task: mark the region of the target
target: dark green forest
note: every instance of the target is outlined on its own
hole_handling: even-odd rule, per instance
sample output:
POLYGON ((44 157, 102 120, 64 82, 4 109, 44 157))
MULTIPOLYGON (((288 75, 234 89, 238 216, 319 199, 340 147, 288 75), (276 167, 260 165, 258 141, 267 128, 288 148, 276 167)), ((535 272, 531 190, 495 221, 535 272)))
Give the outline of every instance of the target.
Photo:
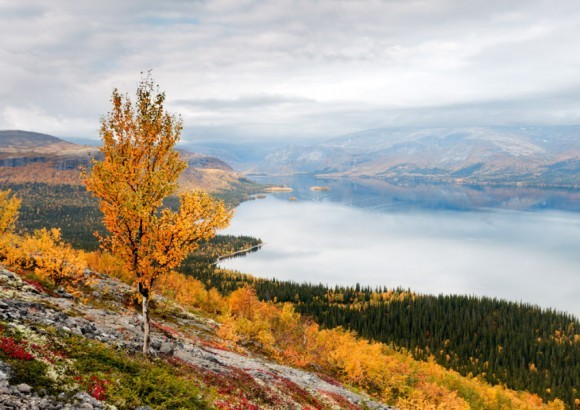
MULTIPOLYGON (((4 190, 9 189, 22 199, 18 228, 19 232, 29 232, 35 229, 48 228, 60 228, 63 239, 78 249, 90 251, 98 249, 99 244, 94 233, 97 232, 102 235, 106 233, 101 220, 102 215, 98 208, 98 202, 83 186, 71 185, 56 185, 40 183, 12 184, 1 183, 0 189, 4 190)), ((259 190, 259 186, 249 182, 238 184, 236 190, 220 192, 214 196, 222 200, 229 208, 233 208, 243 201, 251 199, 253 194, 259 190)), ((165 200, 165 205, 175 210, 178 206, 179 202, 177 197, 170 197, 165 200)))
MULTIPOLYGON (((249 237, 218 236, 209 242, 203 243, 195 254, 186 259, 181 268, 182 272, 198 278, 209 288, 213 287, 225 294, 248 284, 255 287, 261 299, 279 302, 293 302, 300 313, 313 319, 323 327, 330 328, 341 326, 355 331, 365 338, 385 342, 399 349, 408 351, 416 358, 424 360, 432 355, 439 364, 464 374, 481 377, 494 384, 504 384, 511 388, 533 392, 546 400, 561 398, 573 409, 575 399, 580 399, 580 337, 578 319, 565 313, 530 305, 483 297, 456 295, 418 295, 403 289, 371 288, 357 285, 352 287, 328 287, 323 285, 254 278, 248 275, 219 269, 214 265, 218 257, 260 245, 260 240, 249 237)), ((20 186, 1 186, 14 190, 23 200, 19 229, 28 230, 43 227, 61 227, 64 238, 77 247, 89 250, 96 249, 98 244, 92 233, 102 228, 96 202, 80 187, 29 184, 20 186)))
POLYGON ((63 239, 72 244, 75 248, 87 250, 94 250, 98 248, 98 242, 93 233, 97 231, 101 234, 105 233, 104 227, 101 221, 102 215, 99 209, 97 200, 87 193, 84 187, 71 185, 55 185, 39 183, 29 183, 25 184, 1 184, 0 189, 11 189, 22 201, 18 223, 18 230, 30 232, 35 229, 48 228, 60 228, 63 239))

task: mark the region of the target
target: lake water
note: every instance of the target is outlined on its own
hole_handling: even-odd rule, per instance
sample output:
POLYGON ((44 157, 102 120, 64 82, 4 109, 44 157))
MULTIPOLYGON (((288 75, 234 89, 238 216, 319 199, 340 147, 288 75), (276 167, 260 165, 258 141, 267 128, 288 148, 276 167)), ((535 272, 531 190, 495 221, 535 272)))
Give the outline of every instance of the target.
POLYGON ((504 188, 480 188, 451 185, 430 185, 396 186, 371 180, 354 181, 334 180, 326 181, 304 178, 258 180, 291 186, 294 192, 269 194, 267 198, 243 203, 237 209, 231 225, 225 233, 260 237, 266 244, 257 252, 221 262, 221 267, 259 276, 315 283, 385 286, 409 288, 419 293, 438 294, 472 294, 525 302, 566 311, 580 317, 580 193, 556 190, 504 188), (329 186, 330 191, 311 191, 313 185, 329 186))

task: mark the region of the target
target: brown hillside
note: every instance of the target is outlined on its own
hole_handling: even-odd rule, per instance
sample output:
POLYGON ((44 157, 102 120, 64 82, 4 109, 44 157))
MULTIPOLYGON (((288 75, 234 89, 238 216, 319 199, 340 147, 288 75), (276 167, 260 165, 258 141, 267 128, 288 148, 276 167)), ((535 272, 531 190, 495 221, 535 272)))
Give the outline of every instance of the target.
MULTIPOLYGON (((78 185, 82 184, 80 171, 82 167, 90 166, 90 157, 100 155, 98 148, 84 146, 67 142, 49 135, 23 131, 0 131, 0 184, 40 183, 78 185)), ((239 180, 239 175, 234 172, 232 168, 220 159, 182 151, 183 158, 187 161, 188 167, 179 180, 181 188, 193 189, 200 188, 213 192, 231 189, 239 180)))

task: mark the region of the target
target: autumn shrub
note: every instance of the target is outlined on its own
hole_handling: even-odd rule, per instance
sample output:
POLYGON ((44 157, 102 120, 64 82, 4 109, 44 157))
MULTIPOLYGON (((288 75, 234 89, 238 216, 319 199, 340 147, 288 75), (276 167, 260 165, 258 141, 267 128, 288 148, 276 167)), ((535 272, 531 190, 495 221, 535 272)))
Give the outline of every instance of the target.
POLYGON ((86 263, 83 253, 75 250, 61 239, 59 229, 42 229, 23 236, 11 235, 6 239, 3 260, 8 266, 26 269, 32 269, 39 278, 51 281, 56 286, 66 286, 69 290, 83 282, 83 272, 86 267, 86 263))
POLYGON ((0 262, 13 267, 28 267, 27 265, 31 264, 32 260, 22 252, 19 250, 23 239, 21 236, 11 233, 6 233, 1 235, 0 236, 0 262))
POLYGON ((88 267, 92 270, 108 276, 116 278, 128 284, 133 284, 135 278, 124 268, 123 263, 120 259, 111 253, 106 251, 95 251, 86 254, 86 259, 88 267))
POLYGON ((270 324, 276 314, 276 307, 258 300, 255 290, 250 286, 246 286, 231 293, 228 298, 228 312, 221 317, 222 323, 222 327, 218 330, 218 335, 243 345, 254 343, 267 352, 272 353, 275 346, 275 341, 272 333, 270 324))
POLYGON ((14 234, 15 225, 18 218, 21 200, 13 196, 10 190, 0 190, 0 262, 4 262, 11 250, 15 241, 18 236, 14 234))
MULTIPOLYGON (((207 289, 202 282, 190 276, 175 271, 172 271, 159 277, 154 286, 154 291, 162 295, 175 301, 185 307, 201 309, 209 313, 220 313, 226 310, 226 301, 215 288, 207 289)), ((109 252, 103 251, 97 251, 86 254, 87 266, 92 270, 118 279, 128 284, 135 285, 135 278, 124 266, 122 261, 116 256, 109 252)))
POLYGON ((178 303, 186 307, 200 308, 209 313, 219 313, 225 311, 226 307, 226 302, 215 288, 207 290, 203 283, 192 277, 171 270, 168 274, 159 277, 154 289, 161 294, 174 300, 178 303))

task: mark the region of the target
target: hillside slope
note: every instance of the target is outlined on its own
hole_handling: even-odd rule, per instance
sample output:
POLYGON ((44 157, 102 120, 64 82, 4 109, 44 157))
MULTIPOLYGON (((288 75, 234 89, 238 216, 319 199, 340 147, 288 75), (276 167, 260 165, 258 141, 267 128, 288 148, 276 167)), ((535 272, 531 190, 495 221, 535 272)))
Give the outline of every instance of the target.
MULTIPOLYGON (((180 305, 173 298, 156 296, 152 305, 152 341, 149 359, 140 354, 142 329, 135 289, 107 276, 88 270, 83 273, 84 285, 74 290, 77 298, 46 282, 39 283, 30 272, 16 273, 0 265, 0 405, 4 408, 31 409, 89 408, 124 409, 200 409, 318 409, 322 410, 391 409, 386 403, 396 403, 402 409, 536 409, 565 410, 562 401, 544 402, 536 395, 487 384, 478 378, 466 377, 440 367, 431 360, 423 362, 414 361, 409 355, 382 344, 366 341, 340 329, 321 330, 309 320, 302 321, 288 305, 278 307, 256 299, 245 289, 227 297, 231 312, 255 308, 255 317, 219 315, 220 324, 212 319, 215 315, 190 304, 180 305), (272 354, 272 343, 284 349, 272 354), (309 365, 300 358, 316 359, 309 365)), ((204 285, 188 279, 187 296, 177 289, 172 292, 182 298, 191 299, 190 291, 204 285)))
MULTIPOLYGON (((7 354, 13 359, 18 357, 24 364, 15 361, 12 366, 0 359, 0 405, 19 409, 34 408, 64 408, 67 404, 80 408, 111 408, 112 401, 120 408, 135 408, 118 400, 95 400, 107 397, 108 384, 103 381, 107 371, 103 371, 101 396, 89 387, 89 394, 83 392, 82 383, 66 383, 83 377, 76 373, 70 351, 70 341, 90 351, 97 346, 110 346, 132 355, 140 351, 142 336, 140 317, 125 306, 136 290, 107 276, 87 271, 85 275, 92 277, 92 285, 83 298, 89 303, 78 302, 64 292, 53 293, 30 281, 26 282, 19 275, 0 266, 0 320, 3 324, 0 330, 0 357, 7 354), (20 366, 32 366, 32 356, 49 365, 46 377, 54 379, 52 385, 39 374, 22 374, 20 366), (19 347, 7 348, 15 333, 25 337, 19 347)), ((156 305, 165 307, 163 316, 156 315, 153 326, 151 355, 158 358, 157 366, 171 364, 178 375, 186 372, 201 384, 201 395, 218 408, 275 409, 323 408, 343 408, 352 409, 365 408, 386 410, 392 408, 372 400, 365 395, 355 393, 328 377, 275 363, 248 351, 242 354, 224 349, 214 335, 219 324, 201 315, 191 313, 161 297, 156 297, 156 305)), ((97 361, 130 360, 105 351, 100 347, 93 367, 104 368, 108 364, 97 361)), ((159 401, 159 397, 147 397, 145 391, 142 398, 135 398, 133 404, 148 405, 158 408, 174 408, 159 401)), ((205 408, 200 404, 190 408, 205 408)))
MULTIPOLYGON (((29 183, 37 183, 81 185, 81 179, 80 168, 89 166, 91 157, 99 158, 100 154, 98 147, 74 144, 49 135, 24 131, 0 131, 0 183, 16 184, 29 183)), ((181 151, 182 158, 187 161, 188 167, 181 176, 179 181, 181 188, 201 188, 211 192, 218 192, 236 188, 241 182, 240 176, 226 163, 217 158, 205 156, 185 151, 181 151)))
POLYGON ((277 150, 269 154, 263 164, 254 171, 272 174, 316 174, 338 177, 368 177, 392 180, 411 180, 508 184, 570 186, 580 186, 580 126, 562 127, 494 127, 411 129, 375 129, 348 135, 311 146, 293 146, 277 150))

